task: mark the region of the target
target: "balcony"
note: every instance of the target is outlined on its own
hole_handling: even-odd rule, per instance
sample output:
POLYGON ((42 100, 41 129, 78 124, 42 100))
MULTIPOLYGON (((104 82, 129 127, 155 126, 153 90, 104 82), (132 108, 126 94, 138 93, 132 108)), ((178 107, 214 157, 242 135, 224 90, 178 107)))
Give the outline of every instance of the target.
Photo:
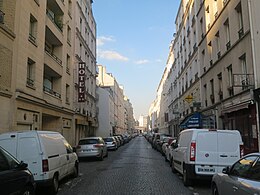
POLYGON ((223 6, 225 6, 227 4, 228 0, 223 0, 223 6))
POLYGON ((254 75, 252 74, 233 74, 233 86, 236 87, 242 87, 242 91, 243 90, 254 87, 254 75))
POLYGON ((213 64, 213 60, 210 60, 210 66, 214 65, 213 64))
POLYGON ((30 79, 32 78, 27 78, 27 83, 26 81, 27 86, 32 87, 34 87, 34 80, 30 79))
POLYGON ((29 40, 34 44, 36 44, 36 37, 35 37, 31 34, 29 34, 29 40))
POLYGON ((215 16, 215 18, 216 20, 219 14, 218 13, 218 12, 219 11, 217 11, 214 16, 215 16))
POLYGON ((49 88, 45 86, 43 86, 43 91, 49 94, 58 98, 61 98, 61 94, 57 92, 52 89, 49 88))
POLYGON ((49 65, 44 64, 44 68, 43 83, 43 91, 47 94, 60 99, 61 97, 60 90, 61 92, 61 74, 57 73, 55 70, 48 66, 49 65))
POLYGON ((59 19, 54 16, 51 11, 47 9, 46 12, 46 14, 48 17, 57 28, 62 32, 63 30, 63 25, 62 18, 59 18, 59 19))
POLYGON ((239 39, 240 39, 244 36, 244 32, 243 27, 238 31, 239 39))
POLYGON ((226 43, 226 48, 228 51, 231 47, 231 45, 230 41, 226 43))
POLYGON ((218 59, 220 59, 221 55, 221 54, 220 50, 217 54, 218 59))

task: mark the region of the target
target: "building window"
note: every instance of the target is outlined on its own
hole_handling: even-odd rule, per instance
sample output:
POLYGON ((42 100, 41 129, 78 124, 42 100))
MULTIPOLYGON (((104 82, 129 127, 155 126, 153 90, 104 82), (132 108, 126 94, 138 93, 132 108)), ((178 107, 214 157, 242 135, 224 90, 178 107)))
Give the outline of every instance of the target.
POLYGON ((204 84, 204 88, 205 100, 205 107, 207 107, 208 106, 207 101, 207 95, 208 93, 207 88, 207 84, 204 84))
POLYGON ((229 50, 231 46, 230 39, 230 32, 229 19, 227 19, 224 23, 225 33, 226 37, 225 35, 226 41, 226 50, 229 50))
POLYGON ((66 71, 69 75, 70 71, 70 62, 71 64, 70 60, 71 62, 70 57, 67 53, 66 66, 66 71))
POLYGON ((70 46, 71 44, 71 29, 69 25, 68 24, 67 31, 67 41, 70 46))
POLYGON ((206 12, 206 22, 208 29, 209 30, 211 26, 210 15, 209 5, 208 7, 207 5, 206 12))
POLYGON ((82 52, 82 44, 80 42, 79 55, 80 59, 81 58, 82 52))
POLYGON ((231 65, 227 67, 228 73, 228 87, 229 95, 232 96, 234 95, 233 86, 233 74, 232 65, 231 65))
POLYGON ((68 2, 68 13, 70 17, 72 17, 72 13, 71 15, 72 11, 72 1, 70 0, 68 2))
POLYGON ((4 17, 5 13, 3 11, 3 0, 0 0, 0 24, 4 24, 4 17))
POLYGON ((210 66, 214 65, 213 64, 212 55, 212 45, 211 40, 208 44, 208 53, 210 62, 210 66))
POLYGON ((220 73, 216 76, 218 76, 218 83, 219 87, 218 85, 219 89, 218 94, 219 95, 219 99, 222 100, 223 100, 223 84, 222 77, 222 73, 220 73))
POLYGON ((82 32, 82 18, 80 18, 80 32, 82 32))
POLYGON ((201 35, 201 39, 205 38, 204 37, 203 26, 204 25, 203 22, 203 18, 201 18, 200 21, 200 25, 201 35))
POLYGON ((33 87, 34 85, 34 74, 35 66, 35 62, 29 58, 28 57, 27 64, 27 86, 33 87))
POLYGON ((220 59, 221 55, 220 47, 220 43, 219 30, 215 35, 216 45, 217 59, 220 59))
POLYGON ((241 2, 235 7, 237 8, 235 8, 237 12, 238 24, 238 33, 240 39, 244 34, 243 24, 243 20, 242 11, 241 2))
POLYGON ((246 58, 246 54, 243 54, 243 55, 239 57, 240 61, 242 74, 241 77, 241 83, 243 91, 245 88, 246 90, 249 84, 249 80, 247 72, 247 67, 246 58))
POLYGON ((211 89, 210 97, 211 103, 214 104, 215 103, 214 92, 214 81, 212 78, 210 81, 210 91, 211 89))
POLYGON ((66 86, 66 102, 68 105, 70 101, 70 97, 69 99, 70 95, 70 87, 67 83, 66 86))
POLYGON ((218 1, 216 0, 215 0, 213 2, 213 11, 215 18, 215 20, 218 16, 218 9, 217 5, 218 1))
POLYGON ((35 17, 31 14, 30 15, 30 19, 29 34, 29 39, 32 43, 36 44, 37 30, 37 21, 35 17))

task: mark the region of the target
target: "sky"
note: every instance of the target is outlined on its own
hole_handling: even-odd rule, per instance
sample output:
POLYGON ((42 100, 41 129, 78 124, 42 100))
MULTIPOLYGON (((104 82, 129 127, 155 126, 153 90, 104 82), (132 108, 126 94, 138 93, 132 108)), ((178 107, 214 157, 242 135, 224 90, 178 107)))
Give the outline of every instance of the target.
POLYGON ((140 115, 148 115, 150 105, 156 99, 156 92, 164 70, 169 52, 169 47, 175 31, 175 19, 181 0, 94 0, 92 5, 93 13, 97 26, 97 63, 106 67, 108 73, 112 73, 118 83, 124 87, 125 95, 129 98, 134 110, 134 117, 138 120, 140 115))

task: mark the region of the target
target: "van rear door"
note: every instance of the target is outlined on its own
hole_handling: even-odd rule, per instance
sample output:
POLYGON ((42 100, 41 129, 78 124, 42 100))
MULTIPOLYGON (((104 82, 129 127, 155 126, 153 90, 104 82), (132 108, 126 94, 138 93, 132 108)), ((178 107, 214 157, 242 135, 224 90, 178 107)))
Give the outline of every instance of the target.
POLYGON ((36 137, 31 134, 25 135, 27 134, 18 134, 18 138, 17 157, 22 160, 29 165, 28 166, 29 169, 32 173, 36 181, 42 179, 41 173, 42 167, 41 161, 42 159, 42 155, 39 146, 39 141, 36 137))
POLYGON ((210 174, 210 175, 215 173, 216 171, 215 165, 217 165, 218 158, 217 145, 217 131, 199 131, 199 129, 197 133, 196 146, 196 154, 195 161, 196 167, 195 165, 195 170, 197 174, 203 174, 207 175, 210 174))
POLYGON ((240 139, 241 141, 240 135, 237 131, 233 130, 232 131, 228 130, 219 130, 218 133, 218 162, 221 167, 225 167, 231 165, 240 158, 240 139))

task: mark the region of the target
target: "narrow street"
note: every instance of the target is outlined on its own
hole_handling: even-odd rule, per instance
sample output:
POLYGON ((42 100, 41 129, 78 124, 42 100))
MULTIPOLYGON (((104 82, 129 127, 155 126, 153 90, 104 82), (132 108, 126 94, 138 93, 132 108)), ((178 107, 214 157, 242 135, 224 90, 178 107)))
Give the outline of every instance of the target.
POLYGON ((163 156, 158 152, 151 148, 151 146, 144 137, 137 137, 129 143, 121 147, 116 151, 109 152, 109 156, 102 161, 102 162, 94 160, 85 160, 80 162, 80 173, 79 177, 72 180, 68 179, 62 182, 60 186, 59 195, 107 194, 165 194, 187 195, 186 194, 206 195, 210 194, 210 184, 206 183, 196 184, 192 187, 187 188, 183 185, 182 178, 178 175, 172 173, 168 163, 165 161, 163 156))

